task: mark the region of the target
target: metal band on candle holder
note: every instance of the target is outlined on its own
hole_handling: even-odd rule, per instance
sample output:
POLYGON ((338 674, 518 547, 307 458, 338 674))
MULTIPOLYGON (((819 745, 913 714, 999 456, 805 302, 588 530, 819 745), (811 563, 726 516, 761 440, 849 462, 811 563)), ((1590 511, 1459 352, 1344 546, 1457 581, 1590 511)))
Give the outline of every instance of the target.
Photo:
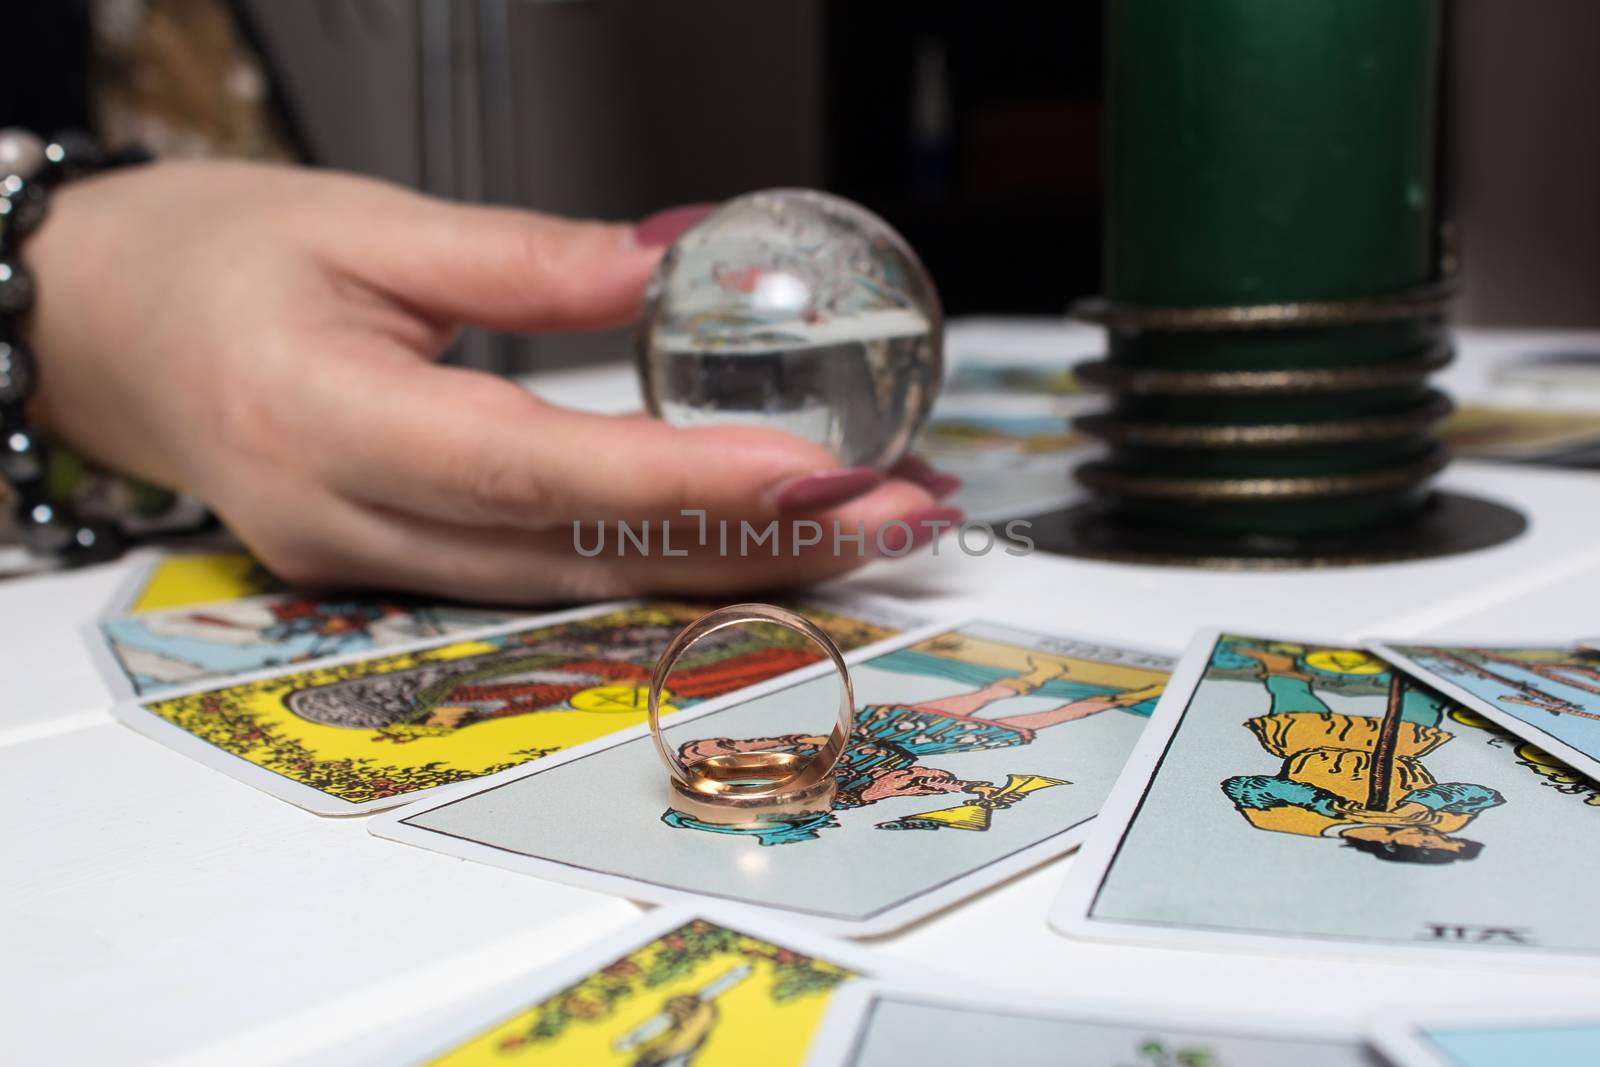
POLYGON ((1453 406, 1444 394, 1433 391, 1422 404, 1401 411, 1362 418, 1273 424, 1209 425, 1163 422, 1142 422, 1121 416, 1105 414, 1080 417, 1073 422, 1076 430, 1115 445, 1154 448, 1188 448, 1219 449, 1327 446, 1388 440, 1427 432, 1450 415, 1453 406))
POLYGON ((771 604, 743 603, 711 611, 683 629, 665 648, 654 669, 647 697, 648 722, 655 747, 670 776, 669 799, 674 808, 702 821, 736 824, 755 822, 777 815, 828 810, 836 790, 833 774, 853 731, 855 718, 853 686, 841 653, 827 634, 800 614, 771 604), (660 724, 660 697, 673 667, 693 644, 718 630, 763 621, 800 633, 818 646, 833 665, 840 679, 840 700, 837 721, 826 743, 811 757, 776 752, 738 752, 714 755, 687 765, 666 742, 660 724))
POLYGON ((1092 489, 1125 498, 1198 502, 1216 502, 1278 500, 1308 500, 1400 491, 1420 485, 1444 467, 1450 458, 1443 446, 1437 446, 1421 459, 1401 466, 1361 473, 1288 477, 1235 478, 1171 477, 1120 470, 1102 460, 1085 464, 1074 472, 1081 482, 1092 489))
POLYGON ((1108 359, 1079 364, 1072 372, 1085 386, 1143 396, 1245 395, 1260 394, 1309 394, 1357 392, 1415 385, 1450 363, 1454 349, 1446 343, 1425 348, 1417 357, 1336 368, 1196 371, 1156 368, 1108 359))
POLYGON ((1338 326, 1391 321, 1441 314, 1458 290, 1454 280, 1444 280, 1388 294, 1337 300, 1316 300, 1273 303, 1187 307, 1124 304, 1101 296, 1077 301, 1071 307, 1072 317, 1123 333, 1281 329, 1338 326))

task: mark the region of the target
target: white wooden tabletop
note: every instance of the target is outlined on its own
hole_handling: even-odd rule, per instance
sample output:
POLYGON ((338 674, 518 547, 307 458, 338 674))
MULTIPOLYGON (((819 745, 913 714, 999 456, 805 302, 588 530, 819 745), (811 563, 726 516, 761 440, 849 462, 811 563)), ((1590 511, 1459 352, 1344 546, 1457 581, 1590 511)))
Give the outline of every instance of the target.
MULTIPOLYGON (((0 984, 0 1060, 19 1063, 284 1063, 313 1059, 371 1035, 385 1045, 404 1029, 629 921, 639 909, 627 902, 371 838, 360 820, 314 817, 197 764, 109 720, 109 698, 76 631, 101 613, 133 561, 0 583, 0 984)), ((1202 624, 1340 638, 1426 635, 1509 641, 1589 637, 1600 631, 1600 476, 1520 467, 1457 463, 1443 484, 1519 506, 1532 524, 1516 542, 1463 557, 1353 569, 1267 573, 1224 573, 1119 565, 1052 557, 966 556, 954 548, 870 567, 849 584, 915 601, 933 612, 967 613, 1177 648, 1202 624)), ((1600 1000, 1600 975, 1374 962, 1150 949, 1071 941, 1047 930, 1044 917, 1070 856, 875 944, 882 951, 969 983, 1082 1000, 1352 1024, 1405 1007, 1457 1010, 1475 994, 1509 1006, 1554 997, 1600 1000)), ((1462 362, 1443 377, 1459 396, 1519 404, 1600 407, 1600 394, 1497 385, 1495 363, 1521 352, 1600 349, 1600 335, 1524 333, 1464 333, 1462 362)), ((1058 364, 1094 352, 1099 335, 1054 323, 964 322, 951 330, 958 359, 1029 354, 1058 364)), ((629 371, 610 367, 536 382, 546 396, 599 410, 637 406, 629 371)))

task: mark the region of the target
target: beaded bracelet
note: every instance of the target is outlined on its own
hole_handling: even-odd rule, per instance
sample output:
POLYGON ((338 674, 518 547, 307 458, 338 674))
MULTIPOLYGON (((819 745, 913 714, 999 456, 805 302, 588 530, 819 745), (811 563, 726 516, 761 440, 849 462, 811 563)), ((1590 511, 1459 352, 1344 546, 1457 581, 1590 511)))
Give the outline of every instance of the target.
POLYGON ((24 544, 34 553, 58 555, 69 566, 113 558, 125 548, 126 536, 114 522, 81 519, 70 505, 52 501, 46 491, 47 446, 30 424, 25 407, 36 390, 39 375, 37 362, 21 341, 21 322, 34 303, 34 281, 19 259, 20 243, 45 220, 50 190, 64 182, 115 167, 147 162, 151 157, 142 149, 132 148, 106 153, 92 138, 80 133, 62 133, 47 143, 29 131, 12 128, 0 130, 0 473, 16 496, 16 521, 24 544))

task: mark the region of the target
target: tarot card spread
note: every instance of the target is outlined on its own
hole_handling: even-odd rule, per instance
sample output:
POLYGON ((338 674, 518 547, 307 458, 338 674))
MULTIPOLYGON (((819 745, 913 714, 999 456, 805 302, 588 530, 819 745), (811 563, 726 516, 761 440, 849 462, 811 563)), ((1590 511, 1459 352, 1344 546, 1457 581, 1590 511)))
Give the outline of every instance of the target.
POLYGON ((1362 649, 1210 633, 1196 639, 1109 804, 1099 832, 1071 871, 1051 921, 1068 934, 1194 945, 1273 945, 1302 953, 1307 938, 1354 950, 1426 947, 1452 955, 1540 953, 1590 964, 1600 952, 1600 919, 1588 892, 1600 873, 1600 851, 1588 846, 1600 826, 1600 811, 1570 790, 1571 772, 1524 759, 1513 740, 1476 714, 1457 707, 1362 649))
MULTIPOLYGON (((592 609, 379 654, 368 654, 117 706, 113 714, 132 727, 265 791, 322 814, 353 814, 399 805, 432 788, 481 777, 576 746, 642 723, 649 672, 660 647, 704 609, 690 603, 658 602, 592 609)), ((821 654, 796 635, 757 627, 721 635, 700 645, 674 677, 666 711, 674 712, 815 662, 821 654)), ((877 602, 818 596, 802 606, 844 649, 857 648, 891 636, 915 617, 877 602)))
POLYGON ((979 1064, 1003 1064, 1007 1067, 1057 1067, 1061 1064, 1193 1067, 1283 1067, 1375 1067, 1356 1034, 1307 1027, 1302 1029, 1227 1019, 1181 1020, 1150 1012, 1109 1011, 1059 1005, 964 989, 958 991, 867 982, 853 984, 834 997, 805 1067, 968 1067, 979 1064))
MULTIPOLYGON (((1531 744, 1518 750, 1521 758, 1558 768, 1562 762, 1587 776, 1590 783, 1600 782, 1600 654, 1568 648, 1443 647, 1398 643, 1378 643, 1372 647, 1402 668, 1531 744)), ((1578 783, 1577 792, 1589 783, 1578 783)))
POLYGON ((751 1064, 791 1067, 801 1062, 827 1007, 840 989, 892 967, 853 947, 739 912, 665 909, 648 916, 582 953, 495 995, 455 1018, 369 1062, 373 1065, 519 1063, 653 1067, 742 1067, 751 1064))
MULTIPOLYGON (((466 791, 430 808, 419 806, 374 822, 372 833, 558 880, 660 902, 695 893, 790 912, 817 927, 863 935, 888 931, 1075 846, 1098 810, 1167 678, 1170 657, 979 623, 907 638, 900 648, 861 660, 852 669, 858 706, 857 725, 837 771, 833 808, 737 827, 701 822, 667 806, 662 770, 650 737, 640 731, 606 746, 466 791)), ((785 682, 673 725, 684 761, 729 751, 815 752, 824 738, 797 734, 770 736, 775 726, 836 703, 836 682, 830 675, 785 682)))

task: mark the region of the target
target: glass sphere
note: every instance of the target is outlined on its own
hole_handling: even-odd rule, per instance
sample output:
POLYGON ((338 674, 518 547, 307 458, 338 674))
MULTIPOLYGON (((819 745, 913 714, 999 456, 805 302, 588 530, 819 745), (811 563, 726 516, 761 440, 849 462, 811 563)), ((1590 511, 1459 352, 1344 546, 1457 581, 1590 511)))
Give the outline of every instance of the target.
POLYGON ((852 202, 811 190, 770 190, 734 198, 690 228, 667 250, 649 285, 638 341, 639 367, 646 401, 656 416, 678 426, 746 424, 786 431, 829 447, 846 466, 887 468, 903 456, 930 410, 942 380, 942 312, 934 285, 912 250, 887 223, 852 202))

